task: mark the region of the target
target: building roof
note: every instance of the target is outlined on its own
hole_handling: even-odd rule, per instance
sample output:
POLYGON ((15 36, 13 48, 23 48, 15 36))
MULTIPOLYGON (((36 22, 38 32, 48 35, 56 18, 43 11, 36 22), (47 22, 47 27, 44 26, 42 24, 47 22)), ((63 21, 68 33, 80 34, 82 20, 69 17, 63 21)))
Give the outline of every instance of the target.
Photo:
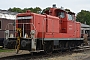
POLYGON ((16 16, 17 12, 11 12, 7 10, 0 10, 0 18, 2 18, 14 20, 16 19, 16 16))
POLYGON ((81 27, 84 28, 90 28, 90 25, 82 24, 81 22, 81 27))
POLYGON ((7 14, 16 15, 17 13, 18 12, 13 12, 6 10, 1 10, 0 8, 0 13, 7 14))

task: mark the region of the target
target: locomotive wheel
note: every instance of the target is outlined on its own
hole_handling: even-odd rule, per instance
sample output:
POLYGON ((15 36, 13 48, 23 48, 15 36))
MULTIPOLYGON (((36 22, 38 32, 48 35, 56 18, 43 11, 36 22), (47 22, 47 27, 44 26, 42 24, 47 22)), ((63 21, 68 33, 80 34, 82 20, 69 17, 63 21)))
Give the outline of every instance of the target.
POLYGON ((44 53, 47 54, 51 54, 53 50, 53 45, 52 41, 48 41, 44 43, 44 53))

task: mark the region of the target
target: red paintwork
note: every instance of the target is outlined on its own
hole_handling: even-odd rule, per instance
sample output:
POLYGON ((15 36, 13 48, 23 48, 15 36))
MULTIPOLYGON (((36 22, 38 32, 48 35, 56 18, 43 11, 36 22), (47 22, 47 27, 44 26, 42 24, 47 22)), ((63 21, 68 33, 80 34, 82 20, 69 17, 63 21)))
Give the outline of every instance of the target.
MULTIPOLYGON (((35 27, 37 35, 36 33, 36 37, 39 38, 80 38, 80 26, 81 28, 80 23, 77 23, 74 18, 74 20, 68 20, 67 12, 63 10, 55 8, 51 8, 48 12, 47 10, 45 15, 43 15, 34 13, 28 12, 30 13, 26 12, 28 13, 23 13, 16 15, 19 16, 33 16, 33 19, 29 20, 31 21, 26 23, 33 23, 35 27), (59 12, 64 12, 65 13, 65 17, 63 18, 58 17, 57 14, 59 12)), ((34 29, 33 26, 30 26, 30 29, 26 28, 27 29, 30 31, 34 29)), ((76 15, 74 13, 70 12, 68 13, 71 14, 76 15)), ((16 25, 16 28, 18 28, 18 25, 16 25)), ((18 20, 15 22, 18 23, 18 20)), ((29 35, 29 32, 28 33, 29 35)))
POLYGON ((81 37, 81 31, 80 28, 81 28, 80 24, 81 26, 80 22, 77 22, 76 25, 76 36, 77 38, 81 37))

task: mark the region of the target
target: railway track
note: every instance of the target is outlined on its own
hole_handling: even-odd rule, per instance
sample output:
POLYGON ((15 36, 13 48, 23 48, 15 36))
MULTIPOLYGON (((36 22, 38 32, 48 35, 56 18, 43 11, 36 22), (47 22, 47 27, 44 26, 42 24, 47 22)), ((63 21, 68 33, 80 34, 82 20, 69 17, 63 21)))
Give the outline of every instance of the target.
POLYGON ((41 52, 42 53, 35 53, 32 55, 28 53, 29 54, 19 54, 10 56, 2 57, 1 56, 0 60, 48 60, 48 58, 52 58, 56 56, 57 57, 61 56, 72 55, 74 53, 81 53, 85 51, 90 49, 90 47, 88 46, 80 47, 79 45, 79 48, 69 52, 70 51, 66 51, 62 52, 55 51, 51 54, 47 55, 41 52))
POLYGON ((81 51, 90 50, 90 46, 78 46, 77 49, 72 50, 74 51, 81 51))
MULTIPOLYGON (((5 57, 0 58, 0 60, 46 60, 48 58, 61 55, 62 54, 58 53, 54 52, 54 53, 47 55, 43 53, 34 53, 33 55, 29 54, 16 55, 5 57)), ((64 53, 65 53, 65 52, 64 51, 64 53)))

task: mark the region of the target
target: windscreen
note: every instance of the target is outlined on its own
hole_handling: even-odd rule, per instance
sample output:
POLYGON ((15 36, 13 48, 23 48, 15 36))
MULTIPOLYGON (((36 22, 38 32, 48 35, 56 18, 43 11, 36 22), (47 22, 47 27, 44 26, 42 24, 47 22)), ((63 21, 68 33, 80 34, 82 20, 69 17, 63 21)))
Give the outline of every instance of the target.
POLYGON ((67 14, 68 16, 68 20, 74 20, 74 15, 72 14, 67 14))

